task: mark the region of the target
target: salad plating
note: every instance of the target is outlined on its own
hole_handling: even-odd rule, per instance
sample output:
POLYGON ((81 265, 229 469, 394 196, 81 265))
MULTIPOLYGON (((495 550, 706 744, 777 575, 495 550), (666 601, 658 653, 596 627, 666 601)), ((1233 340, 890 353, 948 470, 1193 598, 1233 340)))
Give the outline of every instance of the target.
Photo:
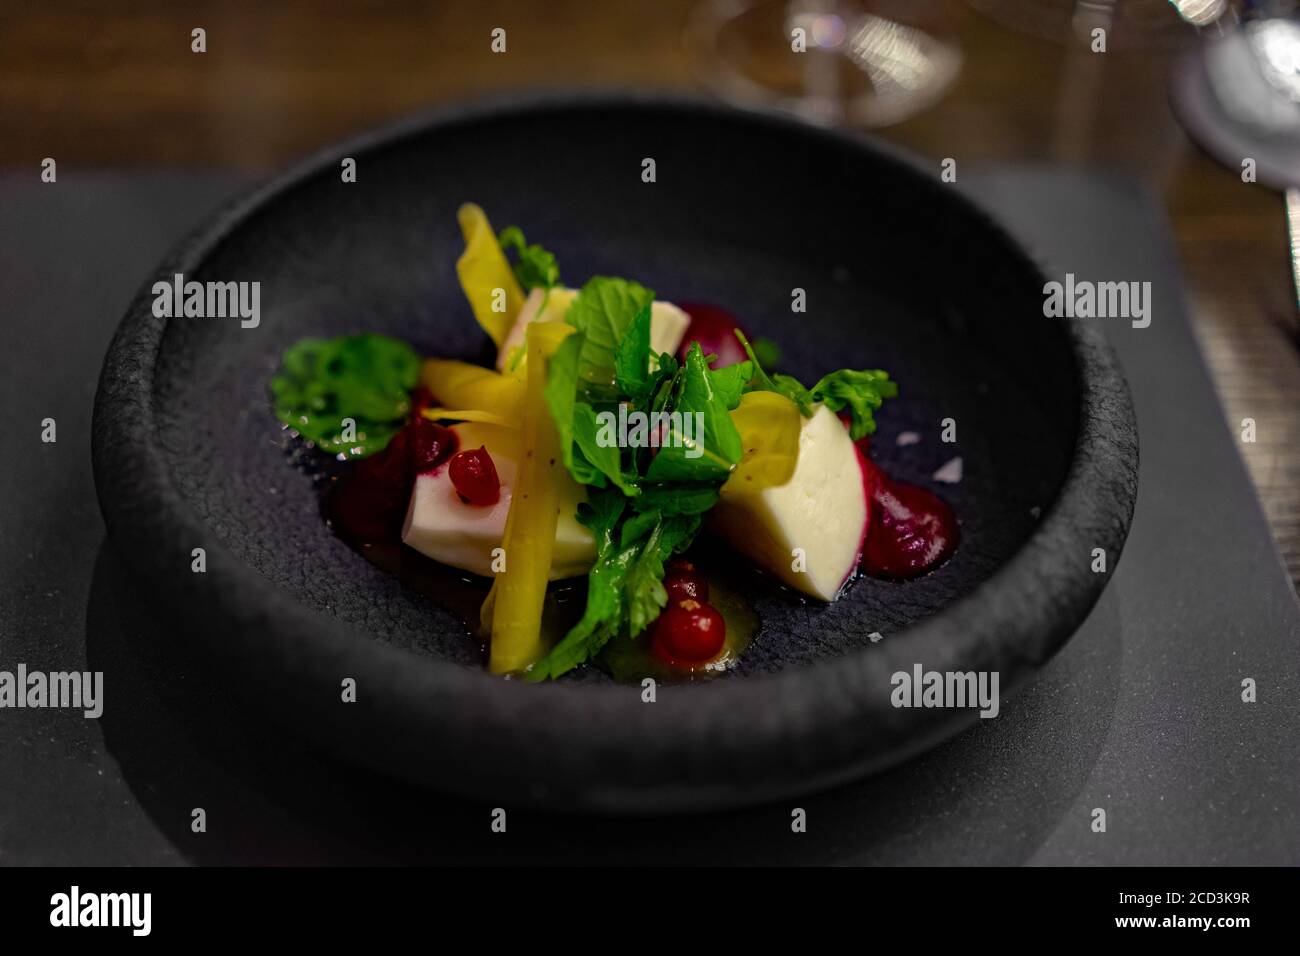
POLYGON ((481 208, 465 204, 458 215, 466 246, 456 269, 475 318, 496 346, 495 368, 417 354, 405 343, 377 334, 302 340, 286 351, 271 387, 277 417, 305 439, 350 464, 329 493, 327 512, 334 531, 360 547, 399 541, 433 560, 492 580, 476 624, 487 643, 490 671, 543 681, 595 660, 617 676, 705 676, 733 666, 756 627, 752 610, 686 554, 704 531, 788 586, 819 601, 836 601, 858 572, 901 581, 928 572, 952 555, 960 533, 950 508, 929 491, 889 480, 867 456, 876 410, 898 390, 885 371, 839 369, 810 386, 771 369, 780 359, 773 343, 750 339, 731 315, 713 305, 673 305, 632 280, 595 276, 578 289, 564 287, 556 258, 513 226, 495 234, 481 208), (547 624, 555 597, 585 576, 582 608, 555 634, 547 624))

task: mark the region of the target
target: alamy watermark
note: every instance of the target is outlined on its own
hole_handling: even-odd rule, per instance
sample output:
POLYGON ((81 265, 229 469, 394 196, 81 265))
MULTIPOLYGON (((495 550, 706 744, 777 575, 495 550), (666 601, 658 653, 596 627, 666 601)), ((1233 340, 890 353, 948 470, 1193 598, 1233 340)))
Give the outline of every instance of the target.
POLYGON ((999 672, 976 671, 954 672, 925 671, 918 662, 910 672, 898 671, 891 676, 891 704, 896 708, 940 708, 957 709, 980 708, 980 718, 995 718, 999 712, 999 672))
POLYGON ((217 318, 240 317, 241 328, 256 328, 260 323, 260 281, 197 282, 185 280, 183 274, 176 273, 171 282, 161 280, 154 283, 151 290, 154 296, 153 315, 160 318, 183 317, 217 318))
POLYGON ((1129 318, 1133 328, 1147 328, 1151 321, 1151 283, 1147 281, 1094 282, 1076 279, 1073 273, 1067 273, 1064 282, 1050 281, 1043 286, 1044 303, 1042 312, 1046 317, 1091 318, 1129 318))
POLYGON ((683 447, 685 458, 696 459, 704 454, 704 439, 705 417, 703 412, 629 412, 626 405, 620 405, 618 412, 604 411, 596 415, 599 428, 596 438, 599 447, 638 448, 683 447))
POLYGON ((49 920, 51 926, 58 928, 97 927, 113 927, 130 928, 134 936, 148 936, 151 931, 151 892, 102 893, 82 892, 78 885, 72 885, 67 893, 54 893, 50 899, 51 911, 49 920))
POLYGON ((19 663, 15 672, 0 670, 0 708, 52 708, 82 710, 84 718, 99 719, 103 710, 103 672, 54 672, 28 671, 26 664, 19 663))

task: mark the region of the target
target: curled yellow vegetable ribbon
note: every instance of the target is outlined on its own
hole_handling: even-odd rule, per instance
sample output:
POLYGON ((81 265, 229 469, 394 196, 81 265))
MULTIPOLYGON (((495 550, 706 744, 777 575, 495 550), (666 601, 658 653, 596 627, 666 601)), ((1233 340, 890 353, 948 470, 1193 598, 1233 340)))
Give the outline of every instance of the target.
POLYGON ((519 423, 489 412, 472 409, 451 409, 439 407, 433 407, 422 410, 422 415, 432 421, 454 421, 471 422, 495 425, 507 428, 515 429, 519 427, 519 423))
POLYGON ((421 369, 421 384, 445 407, 478 410, 496 415, 511 422, 519 422, 526 384, 522 374, 502 373, 458 360, 433 358, 425 360, 421 369))
POLYGON ((524 294, 481 206, 466 203, 458 209, 458 218, 466 246, 456 265, 462 288, 478 322, 500 349, 524 303, 524 294))

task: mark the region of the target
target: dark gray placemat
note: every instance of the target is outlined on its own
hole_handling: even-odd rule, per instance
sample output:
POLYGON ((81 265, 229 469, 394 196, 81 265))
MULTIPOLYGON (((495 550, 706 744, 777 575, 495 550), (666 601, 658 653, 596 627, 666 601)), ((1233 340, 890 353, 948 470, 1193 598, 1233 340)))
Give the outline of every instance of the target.
POLYGON ((238 184, 218 175, 82 175, 63 169, 53 187, 28 177, 0 179, 0 298, 5 336, 0 384, 11 454, 0 472, 0 668, 104 670, 106 711, 98 722, 59 710, 0 710, 0 863, 68 863, 482 861, 1064 863, 1297 863, 1300 854, 1300 612, 1190 334, 1169 244, 1156 209, 1143 192, 1123 180, 1019 169, 986 173, 964 184, 995 207, 1059 270, 1085 278, 1152 281, 1155 319, 1146 330, 1104 319, 1131 378, 1142 443, 1141 491, 1132 533, 1115 580, 1084 627, 1032 685, 1003 703, 1001 716, 891 773, 806 800, 809 832, 792 835, 788 805, 671 821, 588 820, 511 811, 506 836, 490 834, 488 807, 426 793, 321 759, 242 716, 229 688, 212 686, 184 655, 185 637, 149 611, 152 595, 136 593, 104 540, 89 463, 90 407, 99 366, 113 327, 139 282, 170 244, 238 184), (40 421, 57 419, 58 443, 40 443, 40 421), (1258 703, 1240 701, 1243 677, 1258 681, 1258 703), (194 807, 207 811, 207 833, 190 832, 194 807), (1107 832, 1091 832, 1092 810, 1107 810, 1107 832), (140 638, 160 633, 171 654, 140 638))

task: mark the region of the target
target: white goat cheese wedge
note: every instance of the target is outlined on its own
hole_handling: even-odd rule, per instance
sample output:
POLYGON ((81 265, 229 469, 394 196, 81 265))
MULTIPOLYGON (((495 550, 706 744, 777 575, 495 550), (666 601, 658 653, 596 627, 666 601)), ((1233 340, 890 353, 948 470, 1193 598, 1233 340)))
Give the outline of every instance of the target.
POLYGON ((834 601, 859 564, 870 516, 869 489, 863 457, 840 419, 823 405, 810 418, 802 420, 796 469, 788 483, 745 495, 725 496, 709 513, 709 526, 731 546, 789 586, 824 601, 834 601))
MULTIPOLYGON (((484 447, 492 458, 501 486, 499 500, 491 506, 472 505, 462 500, 451 481, 447 461, 416 477, 401 537, 406 544, 436 561, 486 577, 492 577, 496 549, 501 547, 520 459, 519 432, 499 425, 466 422, 450 427, 457 437, 457 452, 484 447)), ((595 544, 590 532, 576 520, 577 505, 586 498, 582 486, 570 479, 561 496, 550 579, 555 580, 587 574, 595 558, 595 544)))

